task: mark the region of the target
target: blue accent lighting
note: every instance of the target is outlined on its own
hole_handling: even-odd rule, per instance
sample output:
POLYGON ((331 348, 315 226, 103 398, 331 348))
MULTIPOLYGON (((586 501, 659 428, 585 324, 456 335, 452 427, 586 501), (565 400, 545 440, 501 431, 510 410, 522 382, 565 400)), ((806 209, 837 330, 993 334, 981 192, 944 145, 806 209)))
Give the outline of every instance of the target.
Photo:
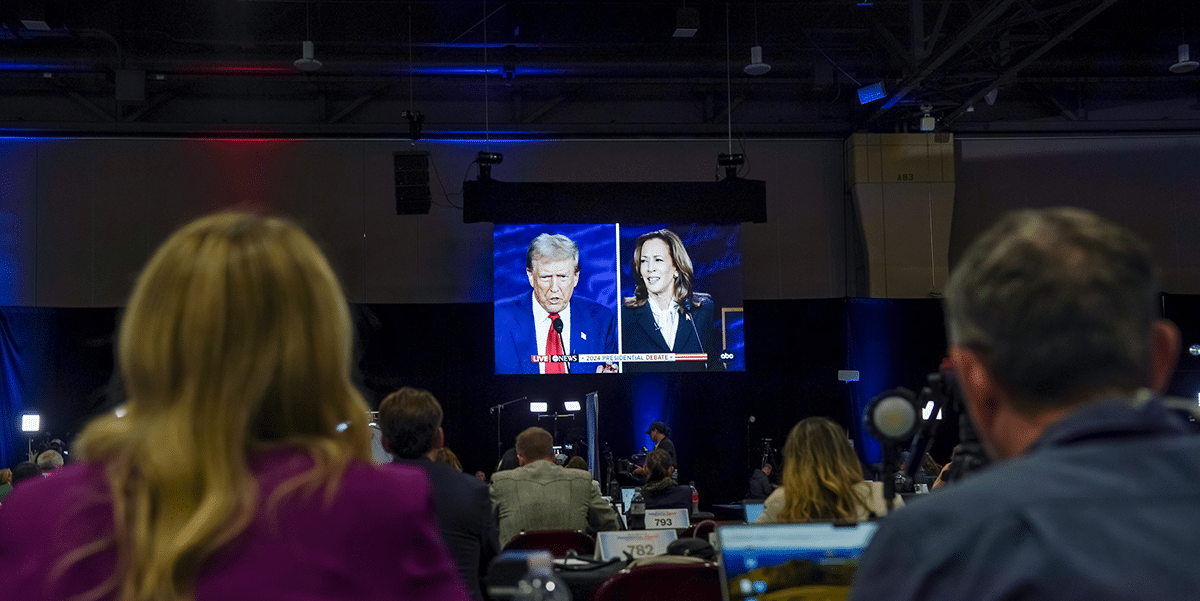
POLYGON ((669 427, 672 421, 668 415, 664 415, 665 403, 668 392, 668 378, 666 373, 639 373, 633 374, 633 382, 631 387, 632 399, 632 432, 633 448, 640 449, 643 445, 650 449, 653 445, 645 431, 653 421, 664 421, 669 427))

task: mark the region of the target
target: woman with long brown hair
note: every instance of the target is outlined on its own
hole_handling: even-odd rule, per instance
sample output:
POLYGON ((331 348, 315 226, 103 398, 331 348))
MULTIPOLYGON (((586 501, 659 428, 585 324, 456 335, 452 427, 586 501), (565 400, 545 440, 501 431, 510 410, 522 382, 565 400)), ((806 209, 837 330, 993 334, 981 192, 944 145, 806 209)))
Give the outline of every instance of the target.
POLYGON ((177 230, 155 253, 138 278, 119 327, 118 364, 127 399, 121 418, 109 412, 89 424, 76 443, 83 460, 49 478, 20 487, 0 508, 0 570, 12 599, 148 601, 248 598, 329 599, 466 599, 466 594, 435 524, 429 484, 422 473, 411 468, 371 466, 367 407, 351 380, 352 321, 337 278, 314 242, 299 227, 286 220, 233 213, 204 217, 177 230))
MULTIPOLYGON (((844 430, 833 421, 823 417, 811 417, 800 421, 791 430, 784 445, 782 486, 774 491, 764 503, 764 510, 757 522, 782 522, 837 521, 854 522, 885 514, 887 510, 882 493, 882 483, 864 481, 862 468, 844 430)), ((902 505, 902 501, 898 496, 895 501, 896 506, 902 505)))

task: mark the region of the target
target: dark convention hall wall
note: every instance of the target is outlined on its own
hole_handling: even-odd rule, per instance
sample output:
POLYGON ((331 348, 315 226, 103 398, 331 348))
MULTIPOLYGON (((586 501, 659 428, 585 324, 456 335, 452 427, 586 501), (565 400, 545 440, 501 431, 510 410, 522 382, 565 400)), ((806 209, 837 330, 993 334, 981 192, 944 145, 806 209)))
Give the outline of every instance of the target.
MULTIPOLYGON (((462 180, 475 177, 474 155, 485 147, 504 153, 504 162, 493 169, 495 179, 506 181, 601 182, 714 181, 717 155, 728 150, 726 143, 706 140, 626 141, 420 142, 416 147, 431 152, 434 205, 429 215, 396 216, 392 153, 412 148, 408 141, 292 140, 0 139, 0 288, 0 306, 110 307, 123 305, 133 277, 157 244, 178 226, 202 214, 221 209, 243 207, 289 216, 302 222, 325 248, 353 303, 445 303, 482 302, 491 300, 491 225, 462 223, 462 180)), ((758 299, 839 297, 845 294, 845 215, 842 198, 842 152, 840 140, 747 140, 736 149, 747 157, 742 176, 767 181, 768 223, 744 226, 743 245, 746 297, 758 299)), ((645 214, 653 220, 655 206, 647 205, 645 214)))
POLYGON ((1021 208, 1069 205, 1085 207, 1131 228, 1146 238, 1163 269, 1164 291, 1182 294, 1200 294, 1200 172, 1195 168, 1200 161, 1200 136, 1125 136, 1108 136, 1023 138, 958 138, 956 199, 951 234, 950 260, 951 266, 975 237, 1006 211, 1021 208))

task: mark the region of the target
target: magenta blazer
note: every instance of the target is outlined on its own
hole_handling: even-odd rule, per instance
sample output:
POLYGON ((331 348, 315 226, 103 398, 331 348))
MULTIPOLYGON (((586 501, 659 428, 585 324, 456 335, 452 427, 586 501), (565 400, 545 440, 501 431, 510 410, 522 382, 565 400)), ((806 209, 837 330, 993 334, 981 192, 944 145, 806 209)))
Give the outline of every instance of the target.
MULTIPOLYGON (((259 484, 259 509, 248 530, 208 559, 198 575, 195 590, 196 601, 245 599, 302 601, 333 600, 466 600, 470 598, 437 528, 429 481, 421 470, 401 465, 375 466, 355 461, 346 469, 331 507, 324 506, 324 495, 291 495, 269 515, 264 502, 279 483, 311 466, 307 456, 293 449, 278 449, 254 455, 250 463, 259 484)), ((112 533, 112 508, 102 464, 82 464, 67 467, 50 476, 21 483, 0 505, 0 572, 5 599, 59 601, 89 590, 112 575, 117 555, 112 547, 72 566, 58 579, 49 578, 57 561, 72 550, 112 533)))

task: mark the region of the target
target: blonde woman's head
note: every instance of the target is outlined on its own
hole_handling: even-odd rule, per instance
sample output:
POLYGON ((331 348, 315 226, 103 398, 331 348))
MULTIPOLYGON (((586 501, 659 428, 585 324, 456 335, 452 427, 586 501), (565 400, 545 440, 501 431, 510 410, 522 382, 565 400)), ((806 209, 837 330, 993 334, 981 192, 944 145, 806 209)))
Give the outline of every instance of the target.
POLYGON ((352 458, 370 460, 367 407, 351 381, 352 324, 347 304, 332 268, 310 237, 289 220, 236 213, 207 215, 181 228, 162 244, 139 275, 119 327, 118 361, 127 396, 125 417, 104 416, 92 423, 81 436, 80 449, 85 459, 107 463, 110 490, 125 492, 113 496, 120 570, 117 587, 119 600, 187 597, 202 561, 248 527, 259 499, 246 456, 259 448, 288 445, 312 457, 312 468, 282 485, 268 501, 273 502, 298 488, 325 489, 330 500, 341 474, 352 458))
POLYGON ((844 429, 833 421, 823 417, 811 417, 800 421, 790 431, 783 449, 784 460, 783 483, 787 502, 781 516, 786 521, 835 520, 854 520, 865 506, 865 501, 855 485, 863 480, 862 470, 844 429))

